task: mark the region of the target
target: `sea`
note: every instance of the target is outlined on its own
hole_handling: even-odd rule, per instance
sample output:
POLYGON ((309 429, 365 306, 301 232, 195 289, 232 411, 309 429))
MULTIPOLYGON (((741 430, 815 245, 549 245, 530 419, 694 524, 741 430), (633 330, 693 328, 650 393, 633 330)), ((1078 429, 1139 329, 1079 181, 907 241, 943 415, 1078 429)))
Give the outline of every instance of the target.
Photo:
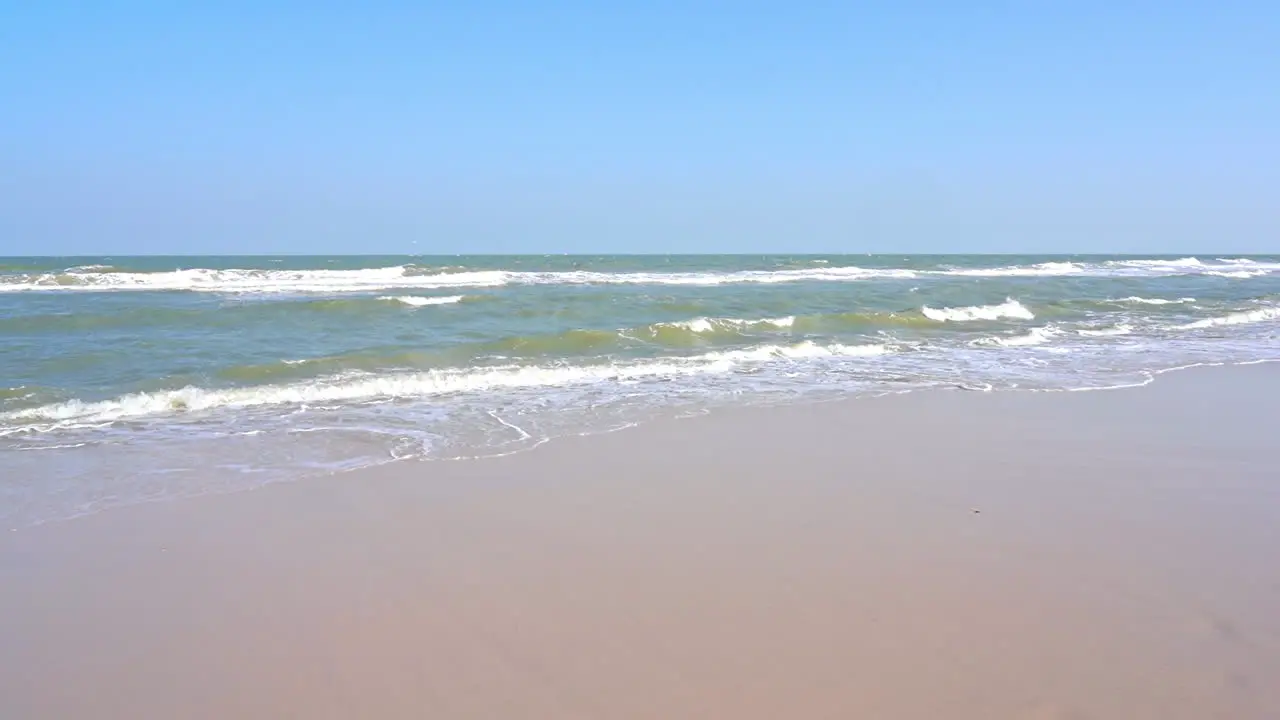
POLYGON ((612 431, 659 418, 695 415, 735 406, 803 402, 913 391, 1083 391, 1144 385, 1174 368, 1280 360, 1280 256, 1198 257, 950 255, 557 256, 85 257, 0 258, 0 525, 16 528, 143 502, 241 490, 390 462, 423 462, 422 482, 431 482, 430 462, 520 452, 559 437, 612 431))

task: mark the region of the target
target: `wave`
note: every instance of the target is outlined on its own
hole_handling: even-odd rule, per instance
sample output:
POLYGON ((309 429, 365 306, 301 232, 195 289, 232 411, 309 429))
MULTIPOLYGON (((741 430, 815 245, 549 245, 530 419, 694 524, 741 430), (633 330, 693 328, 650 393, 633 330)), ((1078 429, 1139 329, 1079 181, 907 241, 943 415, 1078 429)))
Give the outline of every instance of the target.
POLYGON ((1218 317, 1204 319, 1179 326, 1180 329, 1200 329, 1218 326, 1225 326, 1263 322, 1280 319, 1280 307, 1267 307, 1254 310, 1237 312, 1218 317))
MULTIPOLYGON (((769 336, 788 337, 793 323, 795 328, 849 330, 844 324, 846 317, 860 318, 852 324, 866 325, 866 315, 850 315, 768 318, 756 320, 729 318, 704 318, 614 329, 573 329, 543 334, 518 335, 433 349, 397 346, 373 347, 340 354, 231 366, 216 371, 216 378, 238 383, 264 383, 341 373, 427 370, 450 366, 519 361, 530 362, 545 359, 580 362, 612 356, 647 355, 655 351, 710 351, 719 348, 732 349, 748 342, 770 342, 769 336)), ((932 321, 919 317, 919 323, 933 325, 932 321)))
POLYGON ((1206 275, 1229 278, 1245 279, 1270 275, 1272 270, 1244 270, 1226 271, 1208 270, 1203 273, 1206 275))
POLYGON ((925 274, 977 277, 1039 277, 1062 276, 1103 277, 1163 277, 1185 275, 1202 275, 1235 278, 1254 278, 1280 272, 1280 263, 1258 261, 1245 258, 1218 258, 1213 265, 1194 257, 1176 259, 1128 259, 1089 263, 1078 261, 1053 261, 1027 265, 1015 265, 991 268, 967 268, 955 267, 940 271, 921 271, 925 274))
POLYGON ((683 321, 662 322, 636 328, 624 328, 613 330, 574 329, 549 335, 511 337, 483 344, 478 348, 481 354, 495 354, 524 356, 550 354, 578 354, 591 351, 600 352, 635 347, 637 343, 674 348, 704 346, 720 338, 740 341, 750 331, 788 330, 797 319, 790 317, 756 319, 718 318, 701 317, 683 321))
POLYGON ((712 286, 730 284, 771 284, 801 282, 852 282, 943 277, 1040 277, 1067 276, 1104 277, 1155 277, 1192 274, 1238 278, 1260 277, 1280 272, 1280 263, 1243 259, 1219 259, 1210 264, 1192 257, 1178 259, 1132 259, 1091 262, 1058 260, 1031 264, 989 268, 952 266, 939 269, 884 268, 814 265, 800 268, 731 271, 653 272, 470 270, 460 267, 423 267, 411 264, 352 270, 187 269, 149 272, 126 271, 103 265, 80 266, 52 272, 0 275, 0 292, 41 291, 183 291, 237 293, 329 293, 370 292, 382 290, 496 287, 508 285, 559 285, 604 284, 712 286))
POLYGON ((971 342, 976 345, 996 345, 1006 347, 1019 347, 1040 345, 1049 342, 1055 337, 1062 333, 1055 328, 1046 326, 1033 329, 1026 334, 1000 337, 991 337, 981 338, 971 342))
POLYGON ((380 297, 379 300, 392 301, 413 307, 418 307, 460 303, 465 297, 458 294, 458 296, 427 297, 415 296, 388 296, 380 297))
POLYGON ((768 328, 783 329, 792 327, 797 319, 793 316, 786 317, 757 319, 715 318, 702 317, 690 320, 655 324, 649 327, 652 331, 659 332, 664 328, 687 331, 696 334, 714 333, 726 330, 737 331, 754 328, 768 328))
POLYGON ((1146 273, 1170 275, 1188 274, 1240 279, 1246 279, 1265 276, 1280 271, 1280 263, 1264 262, 1246 258, 1217 258, 1214 264, 1209 264, 1195 257, 1186 257, 1178 259, 1144 259, 1109 261, 1107 265, 1146 273))
POLYGON ((1132 259, 1108 261, 1105 265, 1136 275, 1201 275, 1234 278, 1248 278, 1265 276, 1280 270, 1280 263, 1264 263, 1245 258, 1218 258, 1213 265, 1194 257, 1185 257, 1177 259, 1132 259))
POLYGON ((1046 262, 1027 266, 1012 266, 993 268, 954 268, 938 272, 940 274, 947 275, 981 277, 1054 276, 1079 274, 1088 270, 1087 266, 1071 262, 1046 262))
POLYGON ((820 345, 811 341, 792 345, 770 345, 645 361, 572 366, 505 366, 485 368, 449 369, 379 375, 336 375, 296 383, 220 389, 194 387, 132 394, 96 403, 75 400, 0 414, 4 423, 46 423, 22 427, 46 430, 71 424, 98 423, 224 409, 240 409, 267 406, 406 400, 456 393, 472 393, 514 388, 562 386, 611 381, 624 381, 730 372, 743 366, 772 362, 835 357, 871 357, 893 351, 886 345, 820 345))
POLYGON ((1158 305, 1182 304, 1194 302, 1197 300, 1191 297, 1186 297, 1175 299, 1149 298, 1134 296, 1124 298, 1111 300, 1107 302, 1120 303, 1130 303, 1135 304, 1158 305))
POLYGON ((1107 265, 1119 267, 1155 268, 1197 268, 1204 267, 1204 263, 1195 257, 1186 257, 1178 259, 1132 259, 1107 261, 1107 265))
POLYGON ((719 362, 727 361, 732 363, 759 362, 780 359, 797 359, 827 357, 869 357, 887 354, 894 351, 891 347, 883 344, 863 345, 847 345, 841 344, 821 345, 808 340, 799 344, 787 346, 777 345, 769 345, 748 349, 720 351, 708 353, 700 357, 719 362))
POLYGON ((1084 336, 1092 336, 1096 337, 1103 336, 1116 336, 1127 335, 1131 333, 1133 329, 1132 325, 1122 323, 1114 326, 1101 328, 1083 329, 1076 330, 1078 334, 1084 336))
POLYGON ((650 272, 615 273, 588 271, 532 271, 480 270, 447 272, 427 271, 411 265, 355 270, 303 270, 191 269, 148 273, 126 272, 61 272, 0 277, 0 292, 41 291, 183 291, 233 293, 329 293, 368 292, 391 289, 429 289, 502 286, 506 285, 609 284, 705 286, 748 283, 769 284, 809 281, 841 282, 916 277, 915 271, 903 269, 867 269, 853 266, 764 271, 654 273, 650 272))
POLYGON ((419 289, 498 286, 508 283, 508 272, 501 271, 439 272, 421 274, 412 266, 387 267, 355 270, 280 270, 238 269, 216 270, 199 268, 159 272, 66 272, 13 276, 0 279, 0 292, 39 291, 181 291, 239 293, 327 293, 364 292, 401 287, 419 289))
POLYGON ((933 308, 926 306, 921 309, 922 314, 929 319, 940 322, 959 322, 983 320, 997 320, 1003 318, 1033 320, 1035 316, 1029 309, 1010 297, 1006 302, 999 305, 974 306, 954 308, 933 308))
POLYGON ((132 327, 139 328, 181 324, 188 326, 196 325, 233 331, 240 329, 243 323, 274 318, 284 322, 295 320, 300 313, 319 316, 372 316, 393 311, 390 303, 411 305, 422 299, 424 305, 459 302, 470 302, 480 296, 436 298, 397 297, 347 296, 296 296, 289 302, 228 302, 209 306, 177 307, 149 304, 124 307, 101 313, 83 312, 46 313, 0 317, 0 333, 21 333, 46 334, 132 327))

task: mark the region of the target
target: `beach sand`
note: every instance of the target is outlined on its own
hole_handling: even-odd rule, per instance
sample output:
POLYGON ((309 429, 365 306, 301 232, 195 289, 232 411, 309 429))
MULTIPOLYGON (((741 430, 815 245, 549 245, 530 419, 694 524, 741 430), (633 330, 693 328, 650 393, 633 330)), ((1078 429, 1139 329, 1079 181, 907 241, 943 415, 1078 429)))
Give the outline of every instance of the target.
POLYGON ((237 494, 131 507, 0 535, 0 718, 549 718, 868 718, 974 720, 1013 718, 1280 719, 1280 469, 1273 458, 1280 366, 1179 371, 1143 388, 1081 393, 928 392, 805 406, 739 409, 596 436, 561 439, 517 456, 471 461, 411 462, 237 494))

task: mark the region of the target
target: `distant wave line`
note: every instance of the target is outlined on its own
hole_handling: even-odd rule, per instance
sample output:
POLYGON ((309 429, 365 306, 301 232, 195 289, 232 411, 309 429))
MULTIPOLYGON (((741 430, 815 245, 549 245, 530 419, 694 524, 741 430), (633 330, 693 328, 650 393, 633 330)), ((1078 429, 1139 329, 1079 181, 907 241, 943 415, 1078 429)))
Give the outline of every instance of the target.
POLYGON ((1156 277, 1192 275, 1245 279, 1280 273, 1280 263, 1259 262, 1243 258, 1214 260, 1211 264, 1192 257, 1175 260, 1113 260, 1092 263, 1061 261, 999 267, 869 268, 854 266, 824 266, 799 269, 673 272, 529 271, 503 270, 427 269, 406 265, 350 270, 188 269, 152 272, 96 271, 89 265, 56 272, 0 275, 0 292, 39 292, 184 291, 234 293, 342 293, 400 289, 479 288, 512 285, 567 285, 602 284, 715 286, 733 284, 769 284, 803 282, 849 282, 954 277, 1156 277))

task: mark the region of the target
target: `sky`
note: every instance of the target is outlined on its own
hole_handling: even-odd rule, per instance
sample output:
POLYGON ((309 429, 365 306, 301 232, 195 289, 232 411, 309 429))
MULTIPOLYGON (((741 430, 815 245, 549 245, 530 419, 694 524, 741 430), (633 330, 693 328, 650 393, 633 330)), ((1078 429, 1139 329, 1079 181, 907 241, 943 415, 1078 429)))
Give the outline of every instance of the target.
POLYGON ((1280 252, 1280 2, 853 2, 674 2, 299 2, 160 3, 0 0, 0 255, 57 254, 796 252, 1280 252))

